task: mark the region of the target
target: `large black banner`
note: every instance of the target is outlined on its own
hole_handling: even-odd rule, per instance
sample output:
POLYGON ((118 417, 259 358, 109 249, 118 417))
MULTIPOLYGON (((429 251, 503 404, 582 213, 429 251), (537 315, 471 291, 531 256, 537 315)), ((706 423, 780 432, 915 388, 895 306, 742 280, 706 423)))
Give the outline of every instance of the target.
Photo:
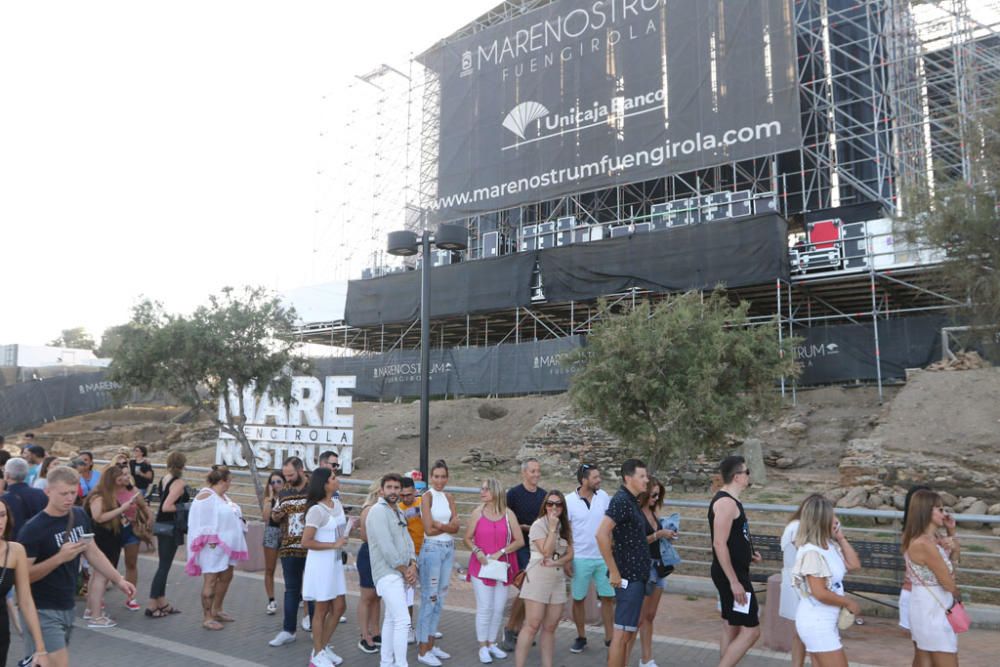
POLYGON ((0 388, 0 435, 37 426, 53 420, 94 412, 112 407, 114 403, 113 393, 120 385, 106 379, 106 371, 47 378, 39 381, 20 383, 0 388))
MULTIPOLYGON (((825 384, 858 380, 875 380, 878 376, 873 325, 869 323, 820 326, 797 329, 794 333, 805 340, 797 350, 797 358, 804 368, 798 382, 803 385, 825 384)), ((882 379, 904 379, 906 368, 921 368, 941 358, 940 338, 942 326, 947 326, 947 316, 931 315, 878 321, 882 379)))
POLYGON ((648 179, 799 148, 801 135, 791 0, 559 0, 465 38, 434 47, 420 57, 440 82, 440 131, 437 196, 430 206, 434 219, 445 220, 562 195, 648 179))
MULTIPOLYGON (((568 390, 570 370, 562 365, 562 356, 584 345, 579 335, 565 338, 489 347, 455 348, 431 351, 430 391, 434 396, 476 396, 561 392, 568 390)), ((416 397, 420 395, 421 366, 418 350, 399 350, 371 357, 340 358, 316 360, 313 375, 356 375, 356 389, 343 392, 353 394, 356 399, 376 400, 403 397, 416 397)))

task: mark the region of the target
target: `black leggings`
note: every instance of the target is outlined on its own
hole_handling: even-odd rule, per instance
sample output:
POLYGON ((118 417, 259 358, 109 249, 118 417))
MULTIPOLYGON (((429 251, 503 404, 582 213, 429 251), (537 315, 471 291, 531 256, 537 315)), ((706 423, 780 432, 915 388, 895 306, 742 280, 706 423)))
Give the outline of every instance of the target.
POLYGON ((150 590, 150 599, 160 598, 165 596, 167 578, 175 555, 179 545, 176 536, 171 536, 167 537, 157 536, 159 563, 157 570, 153 578, 150 590))
POLYGON ((10 642, 10 623, 7 611, 6 599, 2 599, 0 603, 2 606, 2 612, 0 612, 0 665, 6 665, 7 658, 10 642))

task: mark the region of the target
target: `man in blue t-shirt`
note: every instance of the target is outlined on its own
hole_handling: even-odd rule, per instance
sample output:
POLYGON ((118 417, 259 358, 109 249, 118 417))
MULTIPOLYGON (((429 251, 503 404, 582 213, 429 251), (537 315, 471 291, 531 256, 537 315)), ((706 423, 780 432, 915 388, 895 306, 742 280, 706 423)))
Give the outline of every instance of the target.
MULTIPOLYGON (((516 554, 520 572, 525 569, 530 559, 530 545, 528 536, 532 523, 538 518, 541 506, 546 496, 546 491, 539 487, 541 472, 539 460, 533 458, 522 460, 521 469, 522 483, 509 489, 506 494, 507 506, 516 516, 524 537, 524 545, 516 554)), ((519 596, 512 604, 510 616, 504 630, 500 648, 506 651, 516 650, 516 638, 524 619, 524 604, 519 596)))
MULTIPOLYGON (((49 472, 46 493, 49 501, 44 510, 20 527, 17 539, 25 548, 28 562, 32 596, 34 600, 50 665, 69 665, 68 646, 74 620, 76 583, 80 556, 85 555, 90 565, 126 594, 127 599, 134 599, 136 588, 118 573, 94 542, 89 519, 83 509, 75 507, 79 481, 77 473, 69 467, 58 467, 49 472)), ((35 647, 31 633, 24 633, 27 656, 35 655, 35 647)))

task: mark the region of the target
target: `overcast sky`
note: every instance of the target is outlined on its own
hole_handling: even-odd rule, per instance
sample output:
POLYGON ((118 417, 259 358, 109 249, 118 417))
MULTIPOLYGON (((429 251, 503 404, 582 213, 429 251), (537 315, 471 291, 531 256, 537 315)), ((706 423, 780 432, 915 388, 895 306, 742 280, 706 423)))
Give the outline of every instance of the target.
POLYGON ((0 343, 43 344, 67 327, 84 326, 98 339, 105 327, 125 321, 140 294, 162 301, 172 310, 187 311, 224 285, 261 284, 281 291, 308 283, 315 236, 316 167, 325 162, 318 134, 331 120, 321 98, 383 62, 402 68, 410 57, 497 4, 499 0, 261 1, 245 0, 10 1, 0 4, 0 273, 0 343))

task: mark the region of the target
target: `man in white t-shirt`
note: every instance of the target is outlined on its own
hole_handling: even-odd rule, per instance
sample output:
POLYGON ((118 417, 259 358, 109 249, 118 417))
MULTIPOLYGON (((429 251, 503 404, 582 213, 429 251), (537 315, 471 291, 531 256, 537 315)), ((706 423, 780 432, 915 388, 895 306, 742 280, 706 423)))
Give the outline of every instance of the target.
POLYGON ((606 646, 610 645, 613 629, 615 593, 609 581, 607 567, 600 553, 596 539, 597 530, 611 501, 609 495, 601 489, 601 474, 596 466, 584 463, 577 469, 578 489, 566 497, 567 510, 572 529, 574 553, 572 564, 572 580, 571 589, 573 598, 572 613, 578 636, 569 650, 574 653, 580 653, 586 648, 587 642, 585 631, 585 601, 592 580, 600 599, 606 646))

